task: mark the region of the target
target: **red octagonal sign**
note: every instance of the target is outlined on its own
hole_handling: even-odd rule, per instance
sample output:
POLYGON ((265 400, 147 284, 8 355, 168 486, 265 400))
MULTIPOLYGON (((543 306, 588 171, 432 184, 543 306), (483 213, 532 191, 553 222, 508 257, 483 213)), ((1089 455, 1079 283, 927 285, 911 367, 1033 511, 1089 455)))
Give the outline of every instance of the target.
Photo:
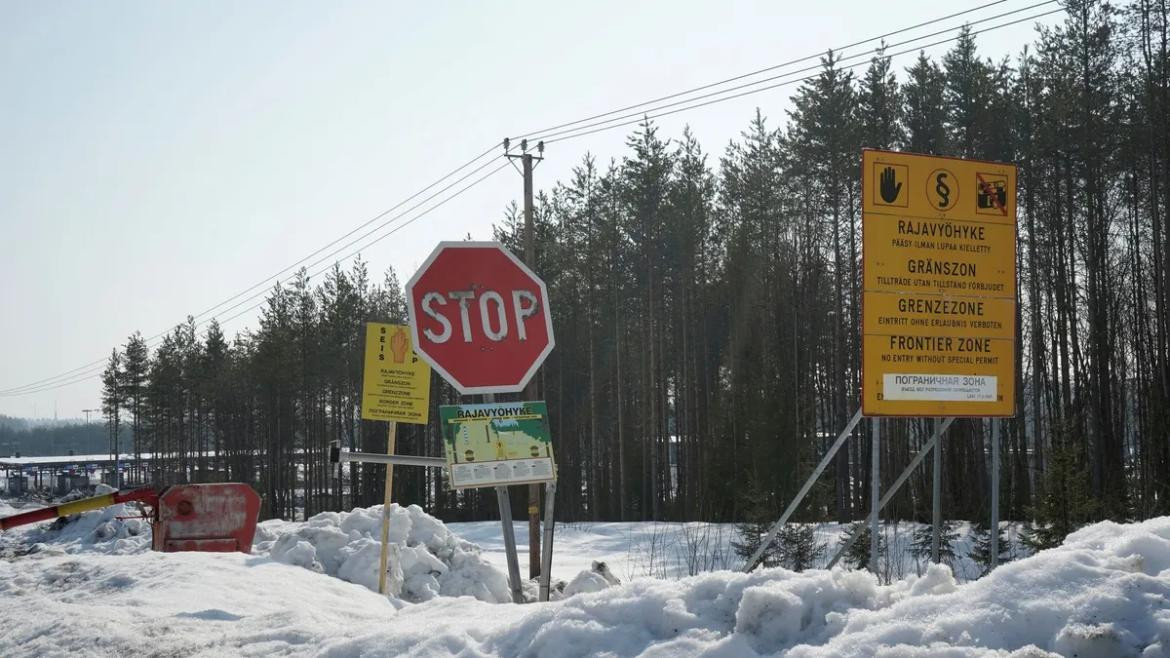
POLYGON ((513 392, 522 390, 554 347, 554 339, 546 286, 542 280, 498 242, 441 242, 406 285, 412 334, 416 352, 463 394, 513 392))

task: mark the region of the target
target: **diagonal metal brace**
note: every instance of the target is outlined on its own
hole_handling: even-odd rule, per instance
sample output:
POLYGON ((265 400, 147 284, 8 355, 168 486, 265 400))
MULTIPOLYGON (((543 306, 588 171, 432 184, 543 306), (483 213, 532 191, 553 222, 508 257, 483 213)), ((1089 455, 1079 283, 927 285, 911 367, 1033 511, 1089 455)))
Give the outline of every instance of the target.
MULTIPOLYGON (((946 419, 937 426, 931 438, 922 448, 881 499, 878 506, 879 513, 892 498, 916 468, 937 444, 941 436, 955 420, 953 417, 946 419)), ((857 526, 846 540, 838 549, 826 568, 832 569, 856 541, 861 534, 874 520, 874 516, 872 512, 867 518, 866 522, 857 526)))
POLYGON ((756 551, 747 562, 743 570, 747 574, 758 564, 764 553, 774 540, 778 532, 787 522, 790 517, 832 459, 860 421, 862 417, 862 413, 859 408, 855 414, 826 453, 818 465, 776 523, 772 526, 756 551))

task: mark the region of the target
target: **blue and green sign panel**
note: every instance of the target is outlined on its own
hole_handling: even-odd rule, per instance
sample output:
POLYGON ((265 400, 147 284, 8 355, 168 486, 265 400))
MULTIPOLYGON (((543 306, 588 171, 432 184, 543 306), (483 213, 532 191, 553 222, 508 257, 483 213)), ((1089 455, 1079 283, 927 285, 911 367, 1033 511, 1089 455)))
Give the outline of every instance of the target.
POLYGON ((555 480, 556 474, 546 403, 542 401, 460 405, 442 405, 439 409, 451 487, 467 488, 547 482, 555 480))

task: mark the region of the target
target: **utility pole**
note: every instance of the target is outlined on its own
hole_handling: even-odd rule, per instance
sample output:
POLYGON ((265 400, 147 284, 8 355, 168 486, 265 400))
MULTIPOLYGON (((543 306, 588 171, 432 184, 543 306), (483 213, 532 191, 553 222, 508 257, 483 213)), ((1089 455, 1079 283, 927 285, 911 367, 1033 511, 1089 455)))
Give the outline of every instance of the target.
POLYGON ((86 417, 86 424, 88 425, 90 422, 90 413, 100 413, 102 409, 83 409, 82 411, 86 417))
MULTIPOLYGON (((510 139, 504 138, 505 156, 511 159, 520 159, 522 169, 524 201, 524 261, 531 269, 536 270, 535 254, 533 187, 533 175, 534 163, 543 159, 544 141, 537 143, 537 155, 529 154, 527 140, 521 140, 521 154, 509 154, 510 139)), ((536 578, 541 575, 540 500, 540 484, 529 484, 527 498, 529 522, 529 578, 536 578)), ((532 377, 523 393, 525 400, 536 400, 540 396, 538 377, 532 377)))

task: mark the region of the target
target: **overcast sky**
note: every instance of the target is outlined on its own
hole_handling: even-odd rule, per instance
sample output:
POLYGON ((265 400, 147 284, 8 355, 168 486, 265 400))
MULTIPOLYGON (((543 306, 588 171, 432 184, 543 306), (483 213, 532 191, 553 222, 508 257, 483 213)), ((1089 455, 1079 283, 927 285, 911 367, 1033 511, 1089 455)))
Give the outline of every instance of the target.
MULTIPOLYGON (((632 2, 609 0, 569 3, 517 0, 437 3, 281 1, 246 2, 0 2, 0 355, 0 390, 29 384, 104 358, 135 329, 151 337, 271 276, 402 200, 503 138, 569 121, 841 46, 975 6, 984 2, 632 2)), ((405 281, 438 240, 488 237, 507 203, 521 195, 521 176, 509 168, 396 234, 361 252, 375 275, 392 265, 405 281)), ((784 123, 790 86, 657 120, 665 137, 675 137, 689 123, 712 160, 745 128, 758 105, 774 126, 784 123)), ((0 415, 77 417, 100 402, 97 378, 47 392, 0 398, 0 415)), ((588 151, 604 162, 624 155, 625 128, 551 145, 535 175, 538 189, 565 177, 588 151)), ((980 53, 998 59, 1035 40, 1032 22, 979 36, 980 53)), ((1011 0, 967 16, 972 20, 1036 4, 1011 0)), ((254 312, 225 323, 229 336, 254 324, 254 312)), ((895 42, 962 22, 955 19, 889 40, 895 42)), ((896 60, 899 73, 912 57, 896 60)), ((1055 8, 1052 4, 1011 18, 1055 8)))

